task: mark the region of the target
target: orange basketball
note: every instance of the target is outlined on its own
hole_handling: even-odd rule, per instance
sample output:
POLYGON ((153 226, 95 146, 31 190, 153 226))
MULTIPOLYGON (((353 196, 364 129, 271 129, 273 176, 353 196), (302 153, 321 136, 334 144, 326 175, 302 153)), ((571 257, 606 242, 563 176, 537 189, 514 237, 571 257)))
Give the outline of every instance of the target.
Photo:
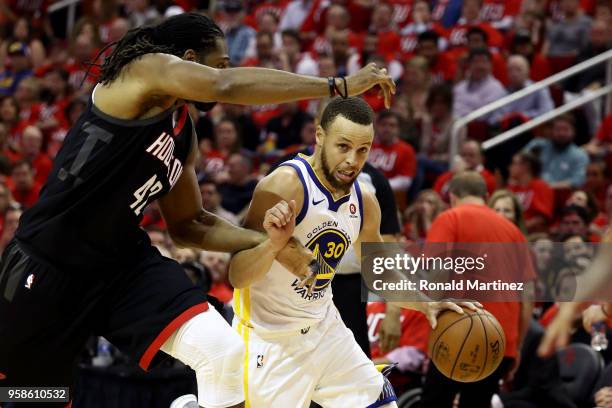
POLYGON ((429 353, 432 361, 439 371, 447 377, 460 382, 474 382, 484 379, 496 370, 504 357, 505 347, 505 336, 502 328, 497 319, 488 311, 481 309, 477 312, 464 308, 464 315, 448 310, 439 315, 436 329, 432 331, 429 340, 429 353))

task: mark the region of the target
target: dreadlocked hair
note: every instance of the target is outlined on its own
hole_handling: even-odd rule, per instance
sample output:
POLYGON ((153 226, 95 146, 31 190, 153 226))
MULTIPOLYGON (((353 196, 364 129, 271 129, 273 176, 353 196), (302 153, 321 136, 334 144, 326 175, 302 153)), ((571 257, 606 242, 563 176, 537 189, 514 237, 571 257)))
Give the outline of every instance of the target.
POLYGON ((115 44, 108 45, 116 45, 112 52, 105 59, 100 68, 100 75, 98 79, 102 84, 107 84, 118 77, 122 69, 132 61, 150 53, 166 53, 181 57, 188 48, 204 54, 215 48, 217 38, 224 38, 224 34, 212 19, 204 15, 196 13, 184 13, 171 17, 155 26, 144 26, 131 29, 115 44))

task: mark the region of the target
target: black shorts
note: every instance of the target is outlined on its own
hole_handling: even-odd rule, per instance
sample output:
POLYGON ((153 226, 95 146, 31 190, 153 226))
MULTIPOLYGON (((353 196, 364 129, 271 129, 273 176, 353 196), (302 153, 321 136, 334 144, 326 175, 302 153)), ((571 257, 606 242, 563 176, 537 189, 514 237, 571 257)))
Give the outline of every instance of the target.
POLYGON ((67 273, 35 260, 24 252, 14 240, 5 250, 0 267, 0 386, 72 386, 75 363, 87 340, 92 335, 102 335, 122 351, 138 361, 141 367, 147 370, 164 342, 175 330, 192 317, 208 309, 205 292, 193 285, 177 262, 164 257, 153 247, 146 249, 144 254, 134 266, 106 273, 83 271, 79 274, 67 273))

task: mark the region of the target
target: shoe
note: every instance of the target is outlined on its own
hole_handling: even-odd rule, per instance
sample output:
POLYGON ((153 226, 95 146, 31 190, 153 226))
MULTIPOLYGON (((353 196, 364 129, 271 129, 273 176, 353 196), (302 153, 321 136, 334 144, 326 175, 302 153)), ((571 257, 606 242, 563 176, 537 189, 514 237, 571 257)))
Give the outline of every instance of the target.
POLYGON ((192 394, 187 394, 189 395, 184 395, 174 400, 171 404, 169 408, 199 408, 199 407, 196 396, 192 394))

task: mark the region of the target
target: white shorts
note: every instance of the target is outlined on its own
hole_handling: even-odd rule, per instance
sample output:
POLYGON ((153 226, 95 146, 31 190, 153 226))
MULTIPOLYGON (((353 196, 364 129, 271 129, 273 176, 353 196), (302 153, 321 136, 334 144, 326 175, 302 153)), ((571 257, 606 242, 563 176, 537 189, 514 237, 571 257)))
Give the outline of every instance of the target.
POLYGON ((263 338, 247 327, 234 320, 234 325, 245 340, 246 348, 244 373, 245 407, 257 408, 286 407, 294 408, 309 407, 311 400, 326 408, 364 408, 376 401, 383 388, 383 377, 357 344, 351 331, 345 326, 334 306, 325 320, 315 326, 303 329, 292 335, 276 338, 263 338))

